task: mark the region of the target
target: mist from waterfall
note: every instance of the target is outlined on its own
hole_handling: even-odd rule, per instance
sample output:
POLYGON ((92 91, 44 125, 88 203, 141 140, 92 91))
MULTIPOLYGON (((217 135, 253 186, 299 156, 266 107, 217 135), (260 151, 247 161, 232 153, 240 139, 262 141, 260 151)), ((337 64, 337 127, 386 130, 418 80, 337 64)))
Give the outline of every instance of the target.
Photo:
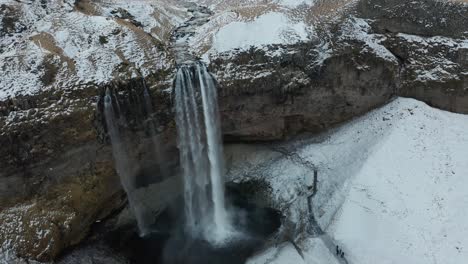
POLYGON ((140 235, 146 235, 149 231, 149 224, 146 220, 144 207, 136 202, 134 193, 135 189, 135 179, 131 169, 130 158, 127 151, 119 129, 119 123, 125 122, 119 106, 118 100, 112 100, 113 96, 110 89, 108 88, 104 97, 104 113, 109 137, 111 142, 113 155, 117 174, 118 174, 123 188, 127 195, 130 207, 134 213, 140 233, 140 235), (114 106, 115 102, 118 112, 115 111, 114 106), (116 114, 116 113, 118 113, 118 118, 116 114))
POLYGON ((213 243, 222 243, 231 236, 232 229, 225 206, 223 173, 222 148, 215 81, 201 62, 192 64, 179 66, 175 81, 175 95, 176 117, 180 158, 184 182, 185 224, 186 231, 193 237, 201 237, 213 243))

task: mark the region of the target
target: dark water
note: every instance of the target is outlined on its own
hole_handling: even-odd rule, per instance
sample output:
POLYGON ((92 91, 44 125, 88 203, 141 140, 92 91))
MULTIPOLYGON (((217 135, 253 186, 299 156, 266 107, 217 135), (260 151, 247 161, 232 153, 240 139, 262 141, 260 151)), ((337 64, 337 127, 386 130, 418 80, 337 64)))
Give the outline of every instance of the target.
POLYGON ((240 231, 244 235, 237 238, 223 246, 214 246, 204 240, 191 238, 184 234, 182 227, 181 220, 172 216, 174 212, 168 211, 163 213, 155 225, 155 229, 160 230, 144 237, 139 237, 137 233, 129 231, 125 232, 117 232, 107 237, 107 242, 115 251, 119 252, 133 264, 238 264, 243 263, 258 250, 262 248, 267 238, 273 234, 281 225, 280 215, 277 211, 267 208, 259 208, 252 204, 237 200, 234 209, 235 213, 234 222, 236 229, 240 231))
POLYGON ((281 225, 281 214, 273 209, 261 207, 249 202, 246 188, 227 186, 227 196, 228 204, 232 205, 230 212, 234 212, 233 221, 235 227, 243 236, 238 236, 236 240, 221 247, 215 247, 206 241, 189 237, 183 233, 183 199, 177 201, 158 216, 157 220, 152 227, 153 233, 144 237, 139 237, 136 224, 115 229, 117 217, 113 217, 94 226, 90 237, 81 244, 66 251, 56 263, 61 264, 175 264, 239 264, 244 263, 251 256, 265 245, 265 241, 275 233, 281 225))

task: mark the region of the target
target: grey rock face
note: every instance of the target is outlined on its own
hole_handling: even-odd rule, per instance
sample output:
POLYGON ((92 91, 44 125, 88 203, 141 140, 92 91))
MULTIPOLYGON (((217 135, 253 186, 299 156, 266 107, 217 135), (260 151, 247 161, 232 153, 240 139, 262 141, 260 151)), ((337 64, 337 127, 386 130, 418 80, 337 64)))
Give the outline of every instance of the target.
POLYGON ((388 37, 382 44, 398 58, 401 68, 397 95, 419 99, 433 106, 446 110, 462 113, 468 113, 468 87, 466 71, 467 67, 468 33, 468 5, 464 3, 459 3, 447 1, 406 1, 396 0, 374 1, 362 0, 357 5, 357 16, 367 19, 374 32, 388 37))
POLYGON ((366 42, 350 39, 342 40, 338 38, 329 41, 334 45, 333 49, 324 50, 323 44, 315 44, 309 43, 285 46, 270 46, 266 49, 255 49, 222 55, 212 60, 210 67, 219 80, 220 100, 224 132, 227 140, 266 140, 281 139, 304 131, 317 132, 366 112, 386 102, 395 95, 399 85, 400 67, 396 59, 392 60, 379 56, 366 48, 366 42))
POLYGON ((393 0, 363 0, 358 2, 357 7, 358 16, 368 19, 374 20, 372 24, 378 32, 383 33, 391 32, 392 33, 402 33, 418 35, 430 37, 433 36, 444 36, 457 38, 468 35, 468 5, 451 1, 439 1, 427 0, 415 1, 393 0))
MULTIPOLYGON (((23 100, 10 100, 5 103, 8 115, 19 115, 19 120, 15 122, 5 117, 5 125, 1 127, 0 141, 6 147, 1 149, 2 157, 0 163, 4 169, 0 173, 0 184, 2 192, 0 196, 0 220, 2 228, 0 234, 0 254, 10 250, 22 257, 44 261, 51 261, 66 248, 80 242, 88 233, 90 227, 95 221, 103 218, 113 211, 121 207, 122 200, 120 183, 116 174, 110 147, 106 139, 106 130, 102 114, 101 90, 94 87, 75 93, 66 94, 61 96, 58 104, 47 105, 47 98, 44 94, 23 100), (37 118, 41 113, 43 118, 37 118)), ((148 187, 157 193, 166 182, 157 175, 148 174, 148 170, 155 171, 150 135, 147 131, 150 113, 145 113, 142 104, 137 103, 143 100, 143 91, 140 79, 125 83, 115 85, 116 91, 120 92, 119 98, 121 113, 127 121, 126 126, 126 140, 131 156, 134 160, 132 170, 139 186, 144 187, 137 195, 145 197, 148 187)), ((158 111, 158 120, 164 128, 159 136, 163 137, 168 136, 163 132, 172 130, 163 112, 158 111)), ((151 201, 152 209, 157 211, 165 208, 161 198, 157 203, 151 201)), ((155 93, 154 101, 160 105, 165 104, 163 93, 155 93)), ((174 188, 181 184, 173 183, 174 188)), ((166 146, 173 146, 168 141, 166 146)), ((167 164, 173 164, 171 159, 167 164)))
POLYGON ((468 44, 465 33, 468 13, 466 5, 433 1, 412 2, 404 1, 360 1, 352 15, 336 25, 331 37, 312 42, 292 45, 279 45, 228 52, 211 57, 210 68, 218 79, 224 132, 227 140, 268 140, 284 138, 302 131, 317 132, 361 114, 386 102, 394 96, 414 97, 436 107, 455 112, 468 113, 468 108, 467 60, 466 55, 468 44), (426 37, 440 34, 448 37, 426 37))
POLYGON ((401 67, 401 80, 398 95, 415 98, 425 102, 435 107, 450 111, 461 113, 468 113, 468 86, 466 70, 467 68, 467 61, 468 41, 465 39, 455 39, 440 37, 436 37, 426 38, 414 35, 396 34, 386 40, 384 45, 400 59, 401 67))

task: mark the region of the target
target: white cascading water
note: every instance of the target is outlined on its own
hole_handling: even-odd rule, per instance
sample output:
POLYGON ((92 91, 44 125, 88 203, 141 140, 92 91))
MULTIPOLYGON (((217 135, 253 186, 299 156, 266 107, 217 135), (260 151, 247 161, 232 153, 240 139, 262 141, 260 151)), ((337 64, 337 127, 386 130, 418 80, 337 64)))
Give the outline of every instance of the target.
POLYGON ((231 234, 231 227, 225 207, 222 153, 222 149, 215 81, 203 64, 198 63, 191 65, 184 65, 179 68, 175 82, 176 116, 180 157, 184 180, 184 192, 186 223, 186 230, 194 237, 202 237, 211 242, 217 244, 225 242, 231 234), (202 114, 199 113, 199 103, 201 99, 202 114))
MULTIPOLYGON (((149 224, 145 222, 144 209, 135 201, 134 194, 135 187, 134 184, 134 176, 131 171, 130 163, 130 159, 125 148, 119 129, 118 123, 112 100, 112 94, 108 88, 104 98, 104 113, 106 121, 107 129, 111 143, 113 155, 117 173, 118 174, 123 188, 127 195, 130 207, 133 211, 135 215, 140 233, 142 235, 149 233, 149 224)), ((117 100, 115 104, 119 107, 117 100)), ((120 109, 118 107, 120 115, 121 115, 120 109)), ((123 120, 122 116, 118 118, 123 120)))
POLYGON ((223 172, 223 160, 221 159, 222 151, 222 147, 220 129, 220 121, 217 100, 217 96, 215 83, 211 75, 206 71, 206 67, 197 64, 197 72, 201 91, 205 126, 207 139, 209 164, 210 170, 210 176, 212 187, 212 198, 214 206, 214 217, 215 227, 214 231, 216 237, 222 237, 228 226, 228 218, 225 206, 223 172))

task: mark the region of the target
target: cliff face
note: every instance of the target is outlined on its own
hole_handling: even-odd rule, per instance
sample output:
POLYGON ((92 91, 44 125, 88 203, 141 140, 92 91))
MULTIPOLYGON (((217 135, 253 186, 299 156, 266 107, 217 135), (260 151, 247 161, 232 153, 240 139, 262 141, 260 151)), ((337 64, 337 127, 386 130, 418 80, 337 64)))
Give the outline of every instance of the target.
POLYGON ((397 1, 360 1, 357 5, 358 16, 369 20, 374 32, 389 36, 389 38, 382 44, 399 59, 402 68, 401 75, 401 84, 399 88, 399 95, 418 99, 441 109, 462 113, 468 113, 468 88, 467 79, 468 47, 467 34, 468 22, 467 18, 468 6, 461 1, 457 2, 433 1, 405 2, 397 1))
MULTIPOLYGON (((161 90, 170 87, 168 72, 172 71, 172 61, 167 50, 167 44, 171 29, 186 12, 176 6, 168 6, 164 3, 154 6, 145 4, 133 5, 115 3, 111 5, 102 2, 76 1, 27 2, 4 1, 0 6, 0 48, 2 56, 0 71, 0 134, 1 154, 0 165, 0 246, 3 258, 8 258, 7 252, 27 258, 48 261, 55 258, 64 248, 77 243, 86 236, 90 226, 96 221, 105 217, 116 208, 120 208, 124 199, 113 161, 100 108, 100 99, 104 92, 104 85, 115 81, 115 89, 122 93, 120 100, 128 105, 136 105, 135 97, 130 90, 143 91, 141 82, 137 85, 131 81, 142 75, 151 84, 153 90, 161 90)), ((141 119, 148 118, 129 111, 127 113, 142 135, 140 140, 145 142, 149 140, 141 119)), ((139 141, 135 143, 135 153, 148 151, 140 148, 146 144, 139 141)), ((156 112, 161 118, 170 107, 164 107, 156 112)), ((135 171, 142 170, 140 165, 136 165, 135 171)), ((158 103, 165 100, 155 96, 158 103)))
POLYGON ((424 37, 442 36, 456 38, 462 38, 467 36, 468 21, 466 19, 467 6, 462 1, 434 1, 426 0, 415 2, 405 2, 398 0, 378 0, 376 1, 366 0, 357 2, 357 10, 362 17, 373 20, 373 25, 376 31, 383 33, 400 33, 418 35, 424 37))
MULTIPOLYGON (((0 161, 0 251, 13 250, 21 256, 45 261, 55 258, 63 249, 80 241, 94 222, 122 205, 122 195, 116 174, 102 114, 102 97, 105 88, 111 81, 127 119, 126 140, 131 149, 136 175, 142 175, 141 187, 164 188, 167 179, 145 176, 147 170, 157 167, 148 144, 154 136, 148 130, 148 122, 157 122, 159 139, 171 171, 177 171, 178 156, 176 147, 171 92, 175 63, 171 37, 174 28, 198 13, 194 6, 169 1, 153 4, 143 2, 135 4, 77 1, 58 1, 48 4, 8 1, 0 5, 0 47, 2 59, 0 63, 0 161), (155 113, 147 113, 140 107, 144 87, 141 77, 145 78, 151 94, 155 113), (46 235, 39 230, 51 230, 46 235)), ((193 56, 204 60, 217 80, 223 131, 226 141, 261 141, 280 140, 305 131, 318 132, 362 114, 389 101, 394 96, 414 97, 439 108, 461 113, 468 113, 468 42, 466 34, 468 7, 462 4, 427 0, 417 4, 401 0, 383 1, 362 1, 336 1, 337 7, 328 6, 322 1, 295 6, 276 1, 249 2, 248 7, 229 1, 208 1, 214 12, 195 28, 187 41, 193 56), (327 10, 338 10, 333 21, 327 18, 327 10), (228 38, 227 32, 236 32, 236 38, 228 38), (259 32, 274 32, 268 35, 255 35, 259 32)), ((165 206, 158 203, 156 211, 165 206)))
POLYGON ((468 114, 467 52, 468 44, 465 33, 468 10, 467 5, 431 1, 415 2, 393 1, 359 1, 356 6, 331 27, 328 34, 320 33, 307 42, 287 45, 282 44, 218 53, 208 53, 211 68, 220 83, 221 103, 225 132, 228 139, 255 140, 279 139, 302 130, 316 132, 361 114, 386 102, 394 96, 413 97, 441 109, 468 114))
POLYGON ((319 132, 329 127, 364 113, 386 102, 396 94, 399 71, 399 64, 395 61, 387 60, 369 52, 360 53, 365 45, 357 42, 350 45, 339 44, 323 62, 315 63, 323 55, 317 46, 309 43, 287 46, 278 46, 270 48, 279 52, 277 56, 266 56, 267 50, 253 50, 235 54, 233 58, 216 58, 211 65, 220 83, 220 103, 222 108, 223 128, 227 139, 236 140, 252 140, 256 141, 282 139, 304 131, 319 132))

